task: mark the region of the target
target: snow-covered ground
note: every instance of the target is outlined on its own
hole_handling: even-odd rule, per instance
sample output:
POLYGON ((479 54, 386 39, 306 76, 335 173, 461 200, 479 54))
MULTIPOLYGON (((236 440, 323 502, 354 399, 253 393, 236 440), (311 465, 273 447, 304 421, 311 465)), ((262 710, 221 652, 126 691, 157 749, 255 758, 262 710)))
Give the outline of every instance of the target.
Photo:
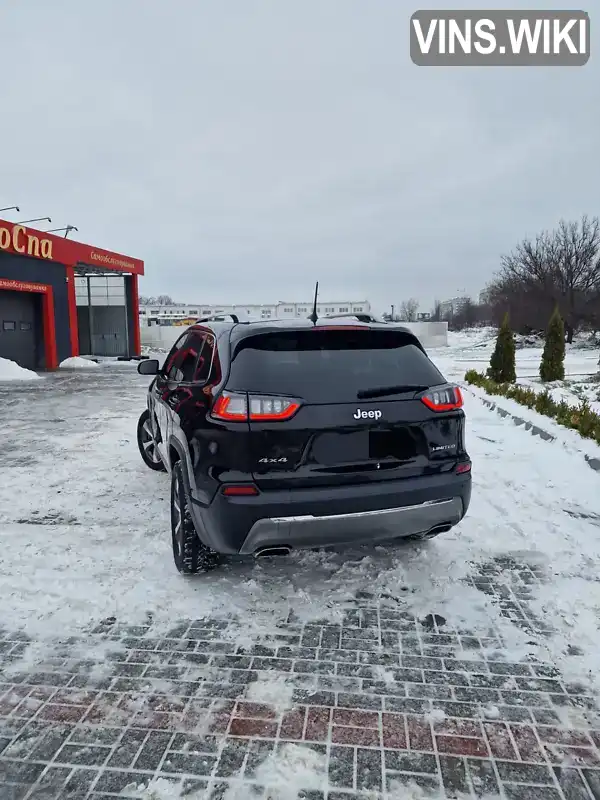
MULTIPOLYGON (((169 527, 169 478, 145 469, 137 451, 134 426, 144 405, 148 379, 115 365, 91 372, 63 371, 27 385, 0 385, 2 479, 0 483, 0 527, 3 549, 0 564, 0 628, 21 631, 32 640, 4 669, 4 680, 54 659, 58 640, 80 636, 78 658, 102 663, 112 642, 86 638, 93 625, 137 625, 158 640, 182 620, 209 620, 214 628, 222 622, 222 648, 273 648, 287 619, 299 626, 342 626, 365 603, 381 616, 390 604, 413 621, 432 619, 484 644, 474 657, 464 645, 451 648, 470 682, 469 659, 480 658, 494 662, 539 663, 560 682, 580 681, 590 695, 600 696, 600 579, 600 475, 590 470, 578 451, 532 437, 485 407, 479 398, 466 392, 467 445, 473 460, 473 498, 468 516, 458 528, 426 544, 357 549, 349 552, 300 554, 281 561, 232 560, 213 574, 185 579, 177 573, 172 562, 169 527), (491 574, 496 589, 487 592, 491 574)), ((452 335, 450 346, 430 354, 448 378, 461 381, 467 368, 486 369, 493 342, 489 331, 452 335)), ((297 761, 305 789, 318 791, 319 757, 286 750, 287 756, 264 762, 262 780, 276 789, 297 761)), ((247 697, 254 702, 291 702, 291 678, 286 674, 260 672, 247 697)), ((583 709, 566 704, 560 711, 560 726, 600 727, 600 718, 589 701, 583 709)), ((566 361, 569 375, 594 372, 599 353, 570 351, 566 361)), ((519 377, 535 376, 539 354, 520 349, 518 356, 519 377)), ((127 795, 162 798, 183 796, 158 774, 156 794, 127 795)), ((426 725, 443 725, 446 712, 432 709, 426 725)), ((489 719, 504 718, 494 703, 480 711, 489 719)), ((396 786, 385 798, 419 797, 396 786)), ((399 679, 381 665, 381 685, 399 679)), ((382 634, 379 650, 384 665, 386 645, 382 634)), ((516 693, 506 704, 527 703, 516 693)))
MULTIPOLYGON (((135 422, 143 406, 147 379, 118 370, 100 375, 51 376, 27 389, 27 395, 0 389, 0 402, 9 419, 2 438, 3 478, 0 488, 0 513, 4 550, 0 573, 0 596, 5 622, 42 637, 82 629, 92 621, 112 616, 135 625, 152 613, 155 623, 168 625, 179 616, 240 613, 249 619, 244 636, 267 635, 274 615, 291 607, 306 622, 328 615, 338 616, 345 600, 376 582, 382 591, 397 592, 402 585, 412 587, 408 607, 418 613, 427 607, 476 629, 492 619, 506 627, 496 608, 460 584, 476 562, 517 551, 555 573, 551 595, 539 599, 540 606, 550 604, 553 618, 561 623, 566 596, 574 614, 591 619, 600 597, 586 581, 594 576, 600 555, 598 479, 576 455, 531 437, 490 412, 475 398, 467 395, 468 445, 475 466, 472 510, 458 529, 423 548, 410 547, 338 554, 304 554, 280 563, 234 562, 211 576, 184 581, 175 571, 170 556, 168 479, 143 467, 135 443, 135 422), (572 579, 574 592, 555 591, 558 584, 572 579)), ((600 665, 593 643, 598 629, 575 624, 568 614, 552 646, 556 652, 565 651, 569 640, 585 643, 585 670, 600 665)), ((456 377, 476 361, 470 355, 479 345, 470 341, 465 349, 460 343, 432 355, 447 376, 456 377)), ((507 633, 517 649, 526 643, 508 624, 507 633)))
MULTIPOLYGON (((59 369, 66 370, 93 370, 99 367, 118 368, 128 368, 133 369, 137 368, 138 361, 134 359, 127 361, 120 361, 113 357, 76 356, 64 359, 59 365, 59 369)), ((22 367, 12 360, 0 358, 0 383, 5 383, 11 381, 28 381, 41 379, 43 375, 22 367)), ((165 359, 162 351, 158 352, 150 350, 146 350, 147 357, 165 359)))
MULTIPOLYGON (((594 374, 579 373, 575 375, 567 373, 564 381, 560 381, 543 384, 539 378, 535 379, 522 378, 517 380, 519 384, 530 387, 537 392, 548 390, 555 403, 563 401, 573 406, 578 406, 582 401, 586 400, 593 411, 600 414, 600 371, 594 374)), ((593 365, 584 363, 582 358, 577 368, 581 369, 593 365)))
MULTIPOLYGON (((564 400, 573 405, 578 405, 582 399, 587 399, 592 409, 600 414, 600 347, 589 346, 589 334, 576 337, 574 344, 566 346, 565 369, 565 381, 544 385, 539 378, 539 370, 543 349, 543 343, 528 337, 518 337, 520 346, 516 352, 517 383, 541 392, 546 388, 557 402, 564 400), (533 342, 535 346, 528 346, 527 341, 533 342)), ((445 355, 439 351, 442 362, 451 361, 452 378, 462 379, 467 369, 472 368, 484 373, 489 365, 490 358, 495 345, 496 331, 490 327, 459 332, 449 332, 449 345, 445 355)))

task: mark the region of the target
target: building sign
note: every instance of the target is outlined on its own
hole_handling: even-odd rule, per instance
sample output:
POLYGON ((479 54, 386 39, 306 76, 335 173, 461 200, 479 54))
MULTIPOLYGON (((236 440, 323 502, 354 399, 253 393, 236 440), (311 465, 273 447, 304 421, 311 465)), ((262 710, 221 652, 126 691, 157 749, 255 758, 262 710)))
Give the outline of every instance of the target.
POLYGON ((26 228, 21 225, 13 225, 11 228, 0 225, 0 250, 8 250, 20 254, 40 258, 52 260, 52 254, 53 242, 48 238, 41 238, 36 232, 29 233, 26 228))
POLYGON ((76 267, 83 270, 87 267, 92 271, 128 273, 138 275, 144 275, 144 261, 98 248, 52 234, 31 229, 21 225, 0 220, 0 253, 5 252, 59 263, 69 267, 76 267))
POLYGON ((4 279, 0 278, 0 290, 4 289, 18 291, 31 292, 48 293, 49 286, 44 284, 35 283, 4 279))
POLYGON ((122 269, 126 271, 135 271, 135 265, 132 260, 128 260, 124 257, 117 257, 104 253, 100 253, 93 249, 90 254, 90 259, 92 263, 100 262, 102 264, 114 268, 122 269))

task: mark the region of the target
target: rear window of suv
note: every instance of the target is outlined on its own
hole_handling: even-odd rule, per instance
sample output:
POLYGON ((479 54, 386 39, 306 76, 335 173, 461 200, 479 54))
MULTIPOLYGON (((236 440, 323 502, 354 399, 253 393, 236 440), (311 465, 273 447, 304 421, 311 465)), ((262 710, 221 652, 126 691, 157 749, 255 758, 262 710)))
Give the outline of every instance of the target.
POLYGON ((444 378, 410 335, 400 331, 354 330, 308 330, 288 331, 263 334, 242 340, 233 358, 228 385, 229 389, 268 394, 295 396, 313 403, 347 402, 356 400, 358 391, 399 384, 417 384, 429 387, 445 383, 444 378))

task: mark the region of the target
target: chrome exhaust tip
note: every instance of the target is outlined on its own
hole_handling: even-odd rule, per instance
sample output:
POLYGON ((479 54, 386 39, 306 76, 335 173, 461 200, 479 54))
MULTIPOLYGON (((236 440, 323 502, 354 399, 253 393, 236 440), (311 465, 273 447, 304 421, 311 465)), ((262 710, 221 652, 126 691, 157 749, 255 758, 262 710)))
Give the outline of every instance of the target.
POLYGON ((255 558, 260 558, 278 556, 285 556, 291 554, 291 547, 287 546, 274 546, 272 547, 267 547, 259 549, 255 553, 255 558))
POLYGON ((453 526, 449 524, 444 524, 435 527, 429 531, 426 535, 427 538, 432 538, 443 533, 447 532, 451 530, 453 526))

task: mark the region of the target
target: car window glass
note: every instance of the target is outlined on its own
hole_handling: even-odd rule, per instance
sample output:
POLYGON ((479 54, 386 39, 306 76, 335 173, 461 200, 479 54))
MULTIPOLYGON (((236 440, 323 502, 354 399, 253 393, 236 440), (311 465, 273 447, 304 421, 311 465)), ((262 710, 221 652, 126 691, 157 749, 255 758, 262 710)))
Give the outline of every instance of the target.
POLYGON ((168 376, 174 364, 177 355, 189 334, 185 331, 177 340, 166 358, 161 371, 163 376, 168 376))
POLYGON ((170 361, 167 375, 168 381, 179 382, 192 382, 195 371, 197 362, 204 344, 205 335, 203 332, 193 331, 186 334, 181 341, 177 350, 173 355, 170 361))
POLYGON ((422 350, 412 335, 398 330, 345 330, 341 329, 285 331, 248 337, 237 350, 231 365, 229 386, 247 391, 298 396, 311 403, 340 403, 356 397, 360 391, 402 383, 432 386, 444 384, 444 378, 422 350))
POLYGON ((204 356, 203 354, 205 349, 206 334, 195 332, 189 336, 176 360, 178 368, 181 374, 181 382, 191 382, 196 380, 195 376, 197 372, 198 364, 203 362, 204 356))
POLYGON ((210 334, 208 334, 205 339, 204 346, 197 362, 193 378, 194 382, 205 383, 209 380, 211 373, 214 351, 214 337, 210 334))

